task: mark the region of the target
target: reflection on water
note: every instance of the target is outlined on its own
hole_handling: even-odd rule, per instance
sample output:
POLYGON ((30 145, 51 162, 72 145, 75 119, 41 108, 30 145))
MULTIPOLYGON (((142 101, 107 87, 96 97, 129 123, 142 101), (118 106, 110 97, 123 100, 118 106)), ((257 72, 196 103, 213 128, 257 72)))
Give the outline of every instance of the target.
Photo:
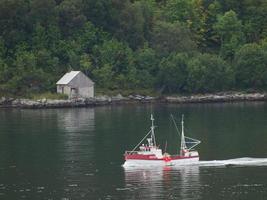
POLYGON ((57 114, 58 126, 62 129, 67 132, 72 132, 70 133, 85 131, 85 130, 89 131, 93 131, 94 130, 95 122, 95 112, 94 108, 83 108, 79 109, 72 109, 62 110, 58 110, 57 114))
POLYGON ((92 148, 93 144, 95 125, 95 112, 94 108, 81 108, 79 109, 73 109, 57 110, 57 126, 60 128, 58 129, 63 131, 62 140, 64 147, 62 148, 63 152, 62 152, 65 158, 65 160, 73 162, 73 161, 78 160, 83 156, 93 155, 94 149, 92 148))
POLYGON ((80 108, 78 109, 66 109, 57 111, 57 123, 58 129, 62 131, 62 145, 60 155, 61 153, 61 161, 63 164, 62 169, 60 175, 64 182, 60 185, 62 185, 62 197, 70 197, 80 199, 85 198, 88 191, 92 184, 90 180, 94 174, 95 162, 95 151, 94 147, 95 129, 95 108, 80 108))
POLYGON ((94 167, 94 148, 93 148, 95 132, 95 113, 93 108, 83 108, 79 109, 59 109, 37 110, 0 110, 0 199, 67 199, 72 196, 80 200, 87 192, 89 183, 88 179, 94 167))
POLYGON ((183 200, 198 199, 209 200, 232 199, 237 200, 266 199, 267 193, 267 159, 255 159, 251 157, 267 158, 267 103, 237 103, 235 104, 207 104, 136 106, 117 106, 89 108, 61 109, 34 110, 14 109, 0 110, 0 199, 25 199, 29 200, 46 199, 77 200, 86 199, 179 199, 183 200), (157 138, 162 146, 167 138, 171 141, 176 141, 177 135, 170 134, 172 127, 169 118, 170 112, 178 116, 184 112, 186 119, 186 127, 191 136, 201 139, 202 143, 199 148, 201 162, 196 166, 188 166, 155 168, 122 168, 123 156, 124 151, 139 142, 150 123, 149 117, 152 110, 157 120, 157 138))
POLYGON ((153 199, 175 199, 179 198, 186 199, 199 199, 199 166, 175 166, 153 167, 124 167, 125 177, 125 188, 131 192, 127 198, 138 199, 142 198, 153 199))

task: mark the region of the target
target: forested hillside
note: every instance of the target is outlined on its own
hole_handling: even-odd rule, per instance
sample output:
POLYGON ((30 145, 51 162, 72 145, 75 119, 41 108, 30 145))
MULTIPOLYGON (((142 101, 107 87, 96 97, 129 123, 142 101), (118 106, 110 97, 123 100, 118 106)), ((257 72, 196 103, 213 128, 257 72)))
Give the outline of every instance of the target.
POLYGON ((166 93, 186 93, 213 92, 229 90, 267 89, 267 0, 130 0, 0 0, 0 93, 10 93, 21 95, 30 92, 54 91, 56 81, 66 72, 70 70, 81 70, 94 80, 99 88, 111 90, 151 89, 166 93))

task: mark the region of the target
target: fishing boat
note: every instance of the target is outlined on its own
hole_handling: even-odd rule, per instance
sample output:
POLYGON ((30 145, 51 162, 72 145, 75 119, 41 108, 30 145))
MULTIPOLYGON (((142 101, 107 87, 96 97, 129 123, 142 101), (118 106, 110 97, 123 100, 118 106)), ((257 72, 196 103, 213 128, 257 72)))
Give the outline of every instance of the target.
MULTIPOLYGON (((180 137, 181 135, 180 149, 178 155, 171 155, 166 152, 166 147, 164 153, 156 142, 155 132, 154 119, 153 115, 151 113, 151 127, 149 131, 141 141, 130 151, 126 151, 124 155, 125 162, 123 166, 133 166, 138 165, 136 166, 151 165, 183 165, 198 162, 199 160, 199 155, 198 151, 192 149, 197 146, 202 141, 188 137, 184 135, 184 118, 182 114, 181 129, 180 137), (146 143, 144 143, 145 141, 146 139, 146 143)), ((176 129, 179 134, 179 130, 173 116, 171 115, 173 121, 176 129)))

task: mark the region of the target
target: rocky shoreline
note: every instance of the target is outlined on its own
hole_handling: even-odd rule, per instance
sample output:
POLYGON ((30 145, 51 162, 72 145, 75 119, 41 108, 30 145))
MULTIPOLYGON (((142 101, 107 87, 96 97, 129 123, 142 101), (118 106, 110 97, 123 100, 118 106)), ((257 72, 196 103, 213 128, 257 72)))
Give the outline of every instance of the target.
POLYGON ((95 98, 85 99, 81 98, 68 100, 55 100, 45 99, 35 100, 25 99, 21 99, 2 97, 0 99, 0 108, 54 108, 77 107, 90 107, 104 105, 124 104, 139 103, 173 103, 177 104, 190 103, 201 103, 224 102, 251 101, 267 101, 267 94, 263 93, 225 93, 221 94, 209 94, 201 95, 179 96, 170 96, 154 97, 138 95, 131 95, 127 97, 120 95, 110 97, 105 95, 96 97, 95 98))

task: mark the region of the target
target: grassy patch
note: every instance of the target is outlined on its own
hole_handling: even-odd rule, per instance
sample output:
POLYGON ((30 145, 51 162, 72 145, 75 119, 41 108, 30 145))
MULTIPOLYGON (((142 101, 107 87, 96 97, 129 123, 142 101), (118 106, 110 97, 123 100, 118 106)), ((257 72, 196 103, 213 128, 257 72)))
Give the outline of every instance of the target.
POLYGON ((62 100, 68 99, 68 96, 64 94, 61 94, 49 92, 44 92, 46 93, 36 93, 28 95, 28 98, 33 100, 46 99, 64 99, 62 100))
POLYGON ((137 94, 145 96, 159 96, 160 94, 155 91, 151 89, 135 89, 119 90, 111 90, 100 88, 96 88, 95 95, 97 96, 102 95, 115 96, 119 94, 121 94, 123 96, 127 96, 135 94, 137 94))

